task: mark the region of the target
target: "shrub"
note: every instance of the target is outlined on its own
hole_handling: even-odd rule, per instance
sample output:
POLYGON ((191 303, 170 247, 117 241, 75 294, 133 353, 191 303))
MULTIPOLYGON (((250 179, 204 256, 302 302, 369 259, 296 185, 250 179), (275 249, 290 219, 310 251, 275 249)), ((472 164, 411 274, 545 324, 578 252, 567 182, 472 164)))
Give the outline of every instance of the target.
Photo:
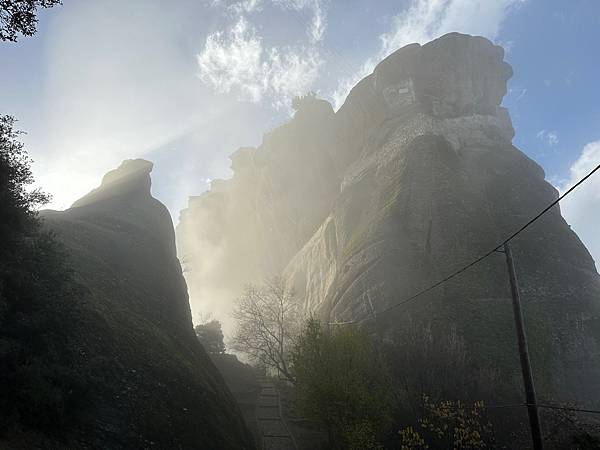
POLYGON ((475 402, 469 406, 459 401, 443 401, 435 402, 430 400, 427 396, 423 396, 424 417, 418 421, 418 427, 414 428, 409 426, 399 431, 401 439, 401 450, 412 450, 432 448, 470 449, 494 448, 494 437, 492 424, 482 417, 483 402, 475 402))
POLYGON ((207 353, 216 355, 225 353, 226 348, 224 342, 224 338, 220 321, 212 320, 195 326, 194 329, 197 337, 207 353))
POLYGON ((33 181, 28 159, 21 142, 17 140, 20 133, 13 130, 14 118, 0 116, 0 209, 2 220, 0 224, 0 353, 0 409, 2 416, 0 423, 0 435, 22 427, 27 427, 60 436, 64 426, 73 424, 85 399, 86 386, 85 377, 75 363, 77 356, 72 336, 76 320, 81 289, 75 281, 65 251, 52 234, 43 231, 34 208, 48 199, 42 192, 26 190, 33 181))
POLYGON ((387 370, 379 354, 374 348, 368 336, 354 327, 346 327, 329 332, 325 331, 317 320, 309 319, 295 346, 292 354, 293 370, 296 380, 295 391, 300 412, 308 417, 325 425, 330 433, 330 445, 345 448, 377 448, 376 435, 389 421, 392 395, 390 381, 387 370))

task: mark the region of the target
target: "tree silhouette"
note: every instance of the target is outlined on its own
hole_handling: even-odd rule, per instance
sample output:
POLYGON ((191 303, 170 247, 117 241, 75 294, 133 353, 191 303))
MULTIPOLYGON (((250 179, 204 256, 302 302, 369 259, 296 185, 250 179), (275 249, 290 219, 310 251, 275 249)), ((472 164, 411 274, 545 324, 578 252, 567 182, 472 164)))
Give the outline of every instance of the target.
POLYGON ((233 341, 233 348, 248 355, 251 359, 275 370, 287 380, 293 381, 293 377, 290 371, 289 356, 294 339, 297 333, 300 303, 280 277, 266 282, 264 286, 260 287, 249 285, 242 296, 238 300, 233 316, 237 321, 237 328, 233 341))
POLYGON ((363 450, 380 448, 376 439, 377 432, 389 422, 392 402, 392 386, 390 376, 381 356, 365 333, 354 327, 344 327, 327 331, 318 320, 311 318, 307 322, 292 351, 292 369, 296 382, 294 386, 297 404, 304 415, 325 425, 329 431, 330 447, 352 450, 363 450))
POLYGON ((31 231, 37 219, 36 207, 45 203, 49 200, 49 196, 37 189, 30 192, 27 188, 34 182, 29 165, 31 161, 24 149, 23 143, 17 139, 23 133, 13 129, 16 121, 12 116, 0 116, 0 216, 2 220, 0 224, 0 239, 3 243, 1 253, 8 252, 14 245, 15 237, 31 231))
POLYGON ((31 36, 37 32, 37 10, 40 8, 50 8, 58 4, 61 4, 61 0, 0 0, 0 40, 16 42, 19 34, 26 36, 31 36))
POLYGON ((226 349, 224 342, 224 338, 220 322, 216 320, 213 320, 197 325, 194 328, 197 337, 208 354, 224 354, 226 349))

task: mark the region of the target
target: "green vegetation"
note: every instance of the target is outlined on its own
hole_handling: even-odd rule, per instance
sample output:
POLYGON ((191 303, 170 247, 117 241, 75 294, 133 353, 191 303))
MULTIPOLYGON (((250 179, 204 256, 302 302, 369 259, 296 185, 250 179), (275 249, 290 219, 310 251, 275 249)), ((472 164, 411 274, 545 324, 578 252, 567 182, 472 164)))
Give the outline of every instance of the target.
POLYGON ((0 211, 2 218, 0 260, 0 448, 252 448, 252 441, 233 398, 192 332, 185 286, 177 260, 165 251, 173 240, 169 227, 165 233, 148 231, 149 224, 161 224, 169 220, 167 212, 151 197, 116 195, 103 201, 98 208, 91 205, 58 213, 45 213, 43 226, 34 209, 46 198, 38 192, 27 193, 32 180, 28 159, 13 127, 14 119, 2 118, 0 132, 0 211), (45 230, 50 228, 59 233, 61 243, 45 230))
POLYGON ((483 408, 483 402, 475 402, 470 406, 458 401, 443 401, 435 402, 423 395, 423 408, 426 414, 418 422, 418 427, 414 428, 410 426, 399 431, 401 439, 400 450, 416 450, 432 448, 457 449, 470 449, 495 448, 492 423, 482 417, 483 408))
POLYGON ((372 344, 368 336, 354 327, 346 327, 327 332, 316 319, 309 319, 292 352, 293 370, 296 379, 295 393, 300 411, 307 417, 325 425, 328 428, 331 448, 358 449, 374 449, 380 447, 376 439, 377 433, 389 424, 392 401, 391 379, 381 357, 372 344))
POLYGON ((212 320, 204 323, 196 325, 194 328, 196 335, 206 352, 212 355, 220 355, 225 353, 226 348, 224 342, 224 338, 220 321, 212 320))
POLYGON ((14 129, 15 119, 10 116, 0 116, 0 211, 2 215, 2 221, 0 225, 0 238, 3 242, 2 253, 15 253, 15 247, 20 246, 23 236, 37 233, 38 222, 35 208, 49 201, 49 196, 38 190, 31 191, 26 188, 34 182, 33 177, 29 166, 31 161, 24 149, 24 144, 17 139, 23 133, 14 129))
POLYGON ((0 436, 23 427, 35 428, 50 434, 60 435, 63 426, 74 421, 86 393, 85 375, 73 368, 72 362, 76 355, 69 338, 69 329, 77 310, 76 302, 81 290, 75 282, 64 251, 51 234, 42 231, 35 209, 49 198, 38 190, 26 190, 33 180, 29 165, 30 161, 18 137, 20 133, 14 130, 14 118, 4 115, 0 120, 0 214, 3 219, 0 228, 0 344, 0 436))
MULTIPOLYGON (((596 450, 600 448, 600 421, 596 420, 588 414, 582 414, 567 410, 544 409, 540 411, 541 420, 546 431, 544 437, 547 450, 560 450, 564 449, 583 450, 596 450)), ((570 402, 566 407, 577 408, 582 406, 570 402)))
POLYGON ((26 36, 31 36, 36 33, 37 18, 36 13, 39 8, 50 8, 56 5, 61 4, 61 0, 2 0, 0 3, 0 41, 16 41, 19 34, 26 36))

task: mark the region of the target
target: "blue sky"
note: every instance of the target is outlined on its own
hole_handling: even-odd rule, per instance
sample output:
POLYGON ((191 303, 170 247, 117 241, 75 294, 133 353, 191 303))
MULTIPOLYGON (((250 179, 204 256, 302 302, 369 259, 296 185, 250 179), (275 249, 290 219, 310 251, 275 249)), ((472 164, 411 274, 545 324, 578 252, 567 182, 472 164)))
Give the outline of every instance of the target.
MULTIPOLYGON (((449 31, 483 35, 504 46, 514 72, 504 104, 509 108, 516 131, 514 144, 544 167, 548 180, 563 190, 600 159, 600 2, 595 0, 393 0, 369 1, 347 0, 179 0, 167 3, 159 0, 128 0, 82 1, 64 0, 64 5, 41 13, 37 36, 0 45, 0 113, 16 115, 35 163, 34 170, 39 183, 55 197, 51 207, 64 208, 98 184, 102 174, 126 158, 145 157, 155 162, 152 193, 168 205, 175 222, 188 197, 207 189, 207 180, 230 176, 228 155, 240 146, 260 144, 262 134, 289 118, 289 97, 312 89, 339 107, 349 87, 370 71, 375 63, 398 47, 411 42, 425 42, 449 31)), ((600 242, 594 226, 600 219, 600 182, 596 178, 563 205, 564 214, 599 260, 600 242)))

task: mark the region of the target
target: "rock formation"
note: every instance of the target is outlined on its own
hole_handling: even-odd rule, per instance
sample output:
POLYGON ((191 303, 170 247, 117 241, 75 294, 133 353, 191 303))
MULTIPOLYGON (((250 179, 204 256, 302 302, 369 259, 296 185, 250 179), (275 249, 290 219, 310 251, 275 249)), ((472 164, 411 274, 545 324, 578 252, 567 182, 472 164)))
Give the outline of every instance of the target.
MULTIPOLYGON (((557 191, 545 181, 543 169, 511 144, 514 133, 508 112, 500 105, 513 70, 503 59, 503 49, 483 38, 451 33, 425 45, 411 44, 390 55, 351 91, 343 106, 335 114, 325 102, 317 101, 299 110, 290 122, 266 135, 259 149, 243 149, 232 155, 234 178, 214 184, 211 191, 190 200, 188 209, 183 211, 177 235, 183 255, 189 258, 191 296, 195 299, 211 292, 210 279, 232 298, 246 282, 260 282, 263 277, 283 273, 304 301, 307 310, 329 321, 370 321, 383 339, 393 339, 393 333, 411 321, 424 328, 444 326, 454 329, 465 341, 468 351, 502 370, 518 384, 519 372, 504 255, 493 255, 460 276, 404 306, 380 317, 377 313, 441 279, 497 245, 557 197, 557 191), (207 268, 193 255, 213 252, 218 255, 207 268)), ((534 367, 546 395, 572 399, 600 401, 600 279, 590 255, 556 207, 512 242, 522 293, 534 367)))
POLYGON ((333 129, 334 114, 331 105, 321 100, 314 100, 296 114, 295 119, 266 135, 260 149, 242 147, 230 157, 235 175, 231 180, 213 180, 210 191, 189 199, 189 208, 181 212, 177 235, 179 240, 178 246, 184 266, 189 270, 188 285, 198 302, 195 306, 200 310, 209 302, 212 309, 218 308, 226 319, 232 298, 236 297, 246 283, 263 279, 268 274, 279 273, 292 257, 319 227, 324 217, 328 214, 339 191, 340 180, 337 175, 329 149, 336 144, 333 129))
MULTIPOLYGON (((235 449, 255 447, 238 408, 220 375, 194 335, 186 287, 176 255, 174 230, 168 210, 150 194, 152 164, 143 160, 128 160, 105 176, 101 185, 65 211, 42 211, 44 222, 66 246, 78 280, 84 288, 80 304, 81 310, 68 344, 78 348, 77 370, 91 375, 84 377, 90 394, 84 409, 86 426, 76 430, 68 448, 182 448, 212 448, 235 449)), ((70 329, 72 323, 65 323, 65 329, 70 329)))

